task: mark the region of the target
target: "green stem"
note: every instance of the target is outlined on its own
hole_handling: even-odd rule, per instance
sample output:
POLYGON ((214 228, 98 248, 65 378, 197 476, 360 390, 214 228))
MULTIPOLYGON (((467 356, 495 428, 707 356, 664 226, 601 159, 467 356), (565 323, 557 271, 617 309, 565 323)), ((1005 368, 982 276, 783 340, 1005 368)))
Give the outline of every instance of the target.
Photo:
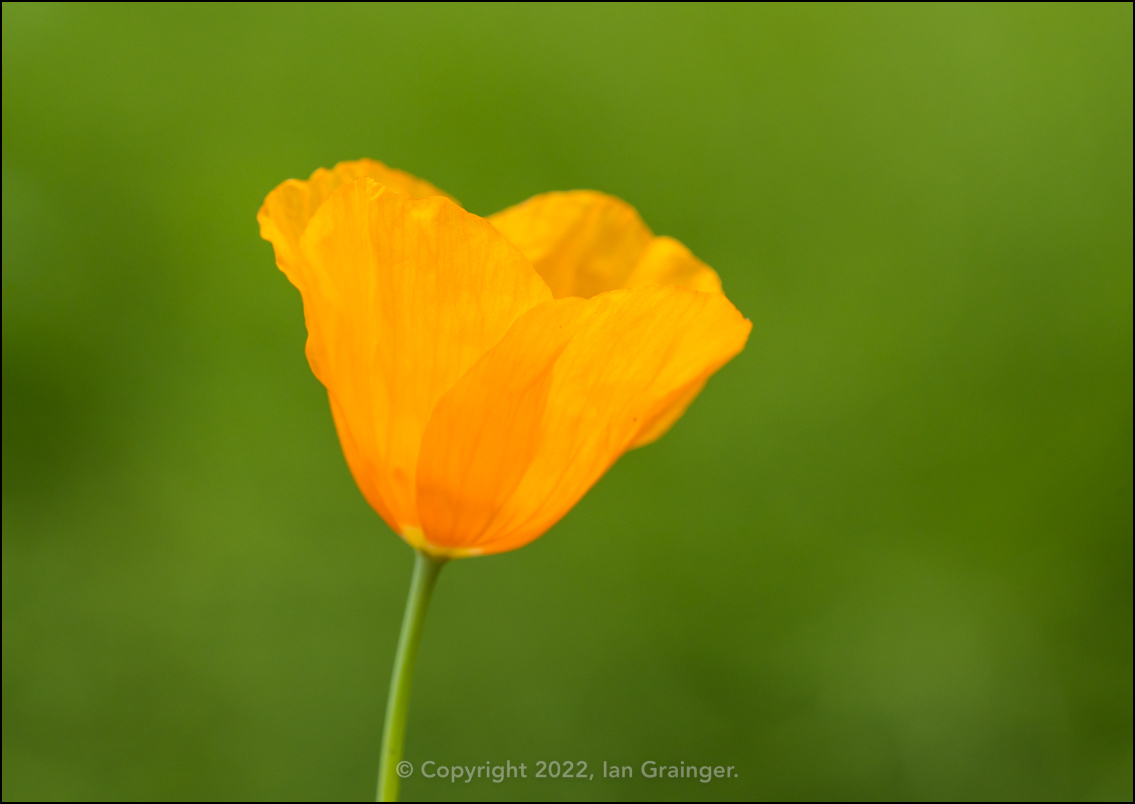
POLYGON ((377 801, 397 801, 400 782, 397 766, 402 759, 406 723, 414 663, 432 590, 440 570, 447 559, 433 557, 421 551, 416 551, 416 558, 393 669, 388 697, 382 742, 377 801))

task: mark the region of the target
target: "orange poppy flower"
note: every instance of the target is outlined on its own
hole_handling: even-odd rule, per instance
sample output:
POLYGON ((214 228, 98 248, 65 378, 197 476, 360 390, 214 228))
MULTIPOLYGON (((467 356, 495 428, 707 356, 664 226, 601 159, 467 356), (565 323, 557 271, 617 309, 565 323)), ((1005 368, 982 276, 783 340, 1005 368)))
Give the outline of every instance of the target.
POLYGON ((410 545, 442 558, 513 550, 537 538, 562 517, 624 452, 657 439, 679 418, 713 373, 744 348, 751 325, 721 293, 717 274, 671 237, 655 237, 628 203, 588 190, 540 195, 486 219, 470 214, 432 184, 364 159, 316 171, 308 181, 290 180, 271 191, 258 215, 262 236, 273 244, 278 265, 302 294, 308 334, 306 353, 314 373, 326 387, 340 441, 352 474, 369 503, 410 545))

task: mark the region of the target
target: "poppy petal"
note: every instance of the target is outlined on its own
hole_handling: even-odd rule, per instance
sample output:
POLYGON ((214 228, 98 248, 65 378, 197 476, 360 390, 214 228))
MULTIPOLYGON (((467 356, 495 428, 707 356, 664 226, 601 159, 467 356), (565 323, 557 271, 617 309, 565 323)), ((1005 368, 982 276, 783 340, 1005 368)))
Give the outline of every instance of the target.
POLYGON ((531 309, 441 398, 425 431, 417 472, 419 512, 426 539, 435 549, 490 553, 514 549, 536 538, 560 519, 626 450, 658 430, 658 423, 672 424, 712 374, 742 349, 752 326, 723 295, 655 285, 601 294, 591 299, 563 299, 531 309))
POLYGON ((677 286, 704 292, 721 292, 721 282, 715 271, 692 254, 689 249, 676 239, 660 235, 652 240, 627 280, 626 287, 630 288, 653 284, 677 286))
POLYGON ((673 401, 650 421, 639 433, 631 445, 632 450, 652 443, 660 438, 673 426, 703 389, 708 377, 700 381, 692 384, 681 394, 676 396, 673 401))
POLYGON ((574 296, 589 298, 599 293, 623 287, 654 236, 632 206, 619 199, 599 192, 581 190, 541 194, 488 218, 530 261, 549 286, 556 299, 574 296))
POLYGON ((435 196, 451 197, 430 183, 371 159, 363 159, 358 161, 340 162, 332 169, 319 168, 305 181, 294 179, 283 182, 268 195, 258 214, 262 237, 275 245, 278 266, 296 284, 299 270, 296 264, 299 240, 314 214, 336 188, 365 175, 380 184, 414 199, 435 196))
POLYGON ((445 197, 436 196, 415 200, 364 177, 335 189, 312 217, 299 241, 299 276, 292 280, 302 292, 308 334, 307 355, 314 373, 327 388, 341 442, 354 477, 367 500, 399 534, 418 525, 415 479, 422 434, 438 399, 493 345, 526 310, 551 299, 550 291, 523 256, 483 219, 468 213, 445 197))

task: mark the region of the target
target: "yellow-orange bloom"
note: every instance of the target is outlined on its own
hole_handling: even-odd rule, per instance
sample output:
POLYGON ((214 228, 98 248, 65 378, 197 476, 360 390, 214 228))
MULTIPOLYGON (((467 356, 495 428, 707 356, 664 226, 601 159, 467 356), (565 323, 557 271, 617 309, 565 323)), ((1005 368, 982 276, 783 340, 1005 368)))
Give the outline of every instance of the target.
POLYGON ((368 502, 409 544, 441 557, 505 552, 531 542, 559 520, 626 450, 654 441, 678 419, 712 374, 744 347, 751 326, 721 292, 717 274, 674 239, 654 236, 629 204, 594 191, 544 194, 486 219, 471 214, 427 182, 367 159, 316 171, 308 181, 288 180, 270 193, 258 215, 262 236, 273 243, 278 265, 302 294, 308 334, 306 352, 313 371, 327 389, 339 437, 351 471, 368 502))

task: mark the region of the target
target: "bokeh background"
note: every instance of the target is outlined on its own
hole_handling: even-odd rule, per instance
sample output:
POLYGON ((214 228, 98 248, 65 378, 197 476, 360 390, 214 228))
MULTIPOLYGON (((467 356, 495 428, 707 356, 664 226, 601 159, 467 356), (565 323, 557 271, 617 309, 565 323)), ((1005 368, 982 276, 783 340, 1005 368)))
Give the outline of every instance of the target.
POLYGON ((306 366, 301 302, 257 234, 256 208, 278 182, 365 155, 430 179, 483 215, 549 189, 598 188, 630 200, 656 232, 676 236, 721 273, 728 295, 755 324, 750 342, 662 442, 625 456, 560 525, 518 553, 459 562, 444 570, 427 624, 414 689, 406 757, 455 764, 562 759, 635 766, 634 780, 403 783, 406 799, 1132 798, 1132 5, 886 6, 124 6, 3 4, 3 798, 365 799, 373 795, 383 705, 413 554, 364 503, 343 463, 323 390, 306 366), (640 779, 641 762, 736 765, 740 778, 708 784, 640 779))

